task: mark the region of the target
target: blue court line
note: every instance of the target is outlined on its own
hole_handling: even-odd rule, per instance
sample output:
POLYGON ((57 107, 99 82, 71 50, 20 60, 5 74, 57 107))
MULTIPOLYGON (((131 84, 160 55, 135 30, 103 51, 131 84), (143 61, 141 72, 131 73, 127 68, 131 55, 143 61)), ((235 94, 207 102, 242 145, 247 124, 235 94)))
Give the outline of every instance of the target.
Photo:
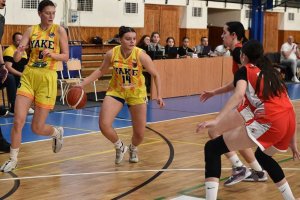
MULTIPOLYGON (((209 99, 206 103, 201 103, 198 96, 200 95, 170 98, 165 99, 166 105, 164 109, 159 109, 159 108, 155 100, 148 103, 147 118, 147 122, 156 122, 180 118, 195 116, 203 114, 218 112, 223 106, 231 95, 231 93, 220 95, 209 99)), ((82 134, 99 131, 98 123, 99 119, 98 117, 101 107, 93 107, 91 108, 87 108, 80 110, 69 110, 61 112, 51 112, 46 122, 52 125, 65 127, 65 135, 68 136, 82 134)), ((34 135, 31 130, 30 123, 33 116, 29 115, 26 120, 26 123, 23 129, 23 133, 22 142, 28 142, 48 139, 49 137, 34 135)), ((129 111, 127 106, 124 106, 120 113, 118 115, 113 124, 113 128, 121 128, 131 126, 130 119, 131 119, 129 111), (128 119, 124 120, 121 119, 128 119)), ((0 122, 3 135, 10 142, 10 131, 12 127, 13 117, 6 117, 4 118, 0 118, 0 122)), ((300 99, 300 84, 291 84, 287 84, 289 95, 292 100, 300 99)))

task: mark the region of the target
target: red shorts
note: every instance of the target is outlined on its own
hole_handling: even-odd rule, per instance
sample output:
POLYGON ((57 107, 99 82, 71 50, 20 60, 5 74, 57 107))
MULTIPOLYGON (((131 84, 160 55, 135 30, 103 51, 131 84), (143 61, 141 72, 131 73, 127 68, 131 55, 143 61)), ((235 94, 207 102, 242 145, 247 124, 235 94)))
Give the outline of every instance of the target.
POLYGON ((295 113, 293 109, 287 110, 286 112, 279 114, 282 116, 276 118, 277 120, 266 122, 259 119, 254 119, 255 115, 248 106, 243 109, 238 111, 244 118, 246 122, 246 130, 249 136, 259 147, 263 151, 269 147, 273 147, 280 151, 284 152, 288 150, 289 145, 292 138, 295 133, 296 122, 295 113))

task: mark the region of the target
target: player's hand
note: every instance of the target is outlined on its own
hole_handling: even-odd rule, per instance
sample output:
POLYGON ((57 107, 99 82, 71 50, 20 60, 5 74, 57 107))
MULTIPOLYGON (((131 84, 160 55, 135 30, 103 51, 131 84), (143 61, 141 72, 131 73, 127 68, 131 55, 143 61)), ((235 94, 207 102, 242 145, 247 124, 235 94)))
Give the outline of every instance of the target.
POLYGON ((202 122, 198 124, 196 129, 196 133, 198 133, 202 131, 206 128, 208 128, 216 126, 216 124, 219 122, 215 119, 211 120, 210 120, 202 122))
POLYGON ((47 49, 44 49, 42 52, 43 58, 44 60, 47 56, 48 57, 52 58, 52 54, 51 50, 47 49))
POLYGON ((215 95, 214 92, 210 91, 202 91, 204 92, 200 93, 200 101, 203 102, 204 102, 215 95))
POLYGON ((156 101, 157 101, 157 105, 158 104, 160 108, 162 108, 166 105, 165 104, 162 98, 160 97, 158 97, 156 101))
POLYGON ((300 160, 300 153, 297 147, 297 144, 294 142, 293 141, 290 145, 291 150, 293 155, 293 160, 297 160, 296 159, 300 160))

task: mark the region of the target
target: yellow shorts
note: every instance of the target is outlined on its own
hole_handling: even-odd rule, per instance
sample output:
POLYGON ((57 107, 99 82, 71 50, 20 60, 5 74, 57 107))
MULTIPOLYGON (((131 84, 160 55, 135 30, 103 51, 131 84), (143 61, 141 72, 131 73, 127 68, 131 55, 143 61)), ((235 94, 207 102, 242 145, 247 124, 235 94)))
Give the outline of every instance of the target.
POLYGON ((56 71, 51 70, 43 68, 39 68, 25 67, 25 69, 21 77, 20 84, 20 85, 17 91, 17 95, 20 95, 25 96, 33 100, 36 106, 47 109, 53 109, 56 101, 57 91, 57 75, 56 71))
MULTIPOLYGON (((126 90, 122 92, 120 91, 112 90, 108 90, 106 93, 107 96, 117 97, 122 99, 130 106, 142 104, 144 104, 148 102, 146 91, 137 91, 133 92, 130 90, 126 90), (136 94, 137 93, 139 94, 136 94)), ((122 103, 125 103, 123 102, 119 101, 122 103)))

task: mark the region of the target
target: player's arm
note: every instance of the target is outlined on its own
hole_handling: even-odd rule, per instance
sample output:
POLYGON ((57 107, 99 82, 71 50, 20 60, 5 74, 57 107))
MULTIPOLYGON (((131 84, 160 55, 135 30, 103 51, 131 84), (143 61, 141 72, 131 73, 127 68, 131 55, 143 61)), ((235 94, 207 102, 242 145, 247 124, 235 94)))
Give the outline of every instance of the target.
POLYGON ((51 51, 53 50, 47 49, 43 50, 42 54, 43 54, 44 57, 50 57, 58 61, 62 61, 67 62, 69 58, 69 52, 68 39, 67 34, 65 30, 61 25, 59 28, 58 34, 59 32, 59 39, 60 49, 60 53, 55 53, 51 51))
POLYGON ((247 81, 246 81, 242 79, 238 81, 237 80, 237 84, 233 94, 227 102, 216 118, 216 120, 219 120, 224 117, 232 110, 235 108, 243 101, 247 86, 247 81))
POLYGON ((22 39, 19 45, 14 53, 13 58, 15 62, 19 62, 21 60, 23 52, 28 48, 28 46, 30 38, 30 34, 32 30, 32 27, 29 27, 25 32, 22 37, 22 39))
POLYGON ((84 81, 79 85, 84 86, 96 80, 102 76, 108 71, 111 64, 112 52, 112 50, 110 50, 105 54, 104 59, 102 63, 100 68, 95 70, 95 71, 83 80, 84 81))
MULTIPOLYGON (((5 66, 10 73, 17 76, 21 76, 22 74, 22 73, 16 70, 12 67, 13 63, 9 61, 5 61, 5 66)), ((14 58, 9 57, 12 59, 14 58)))
POLYGON ((157 90, 157 102, 161 108, 162 107, 164 106, 164 103, 162 99, 161 92, 161 80, 158 72, 154 65, 153 61, 151 59, 147 54, 142 51, 139 56, 141 63, 145 69, 146 69, 148 73, 150 73, 153 78, 154 78, 154 82, 157 90))

